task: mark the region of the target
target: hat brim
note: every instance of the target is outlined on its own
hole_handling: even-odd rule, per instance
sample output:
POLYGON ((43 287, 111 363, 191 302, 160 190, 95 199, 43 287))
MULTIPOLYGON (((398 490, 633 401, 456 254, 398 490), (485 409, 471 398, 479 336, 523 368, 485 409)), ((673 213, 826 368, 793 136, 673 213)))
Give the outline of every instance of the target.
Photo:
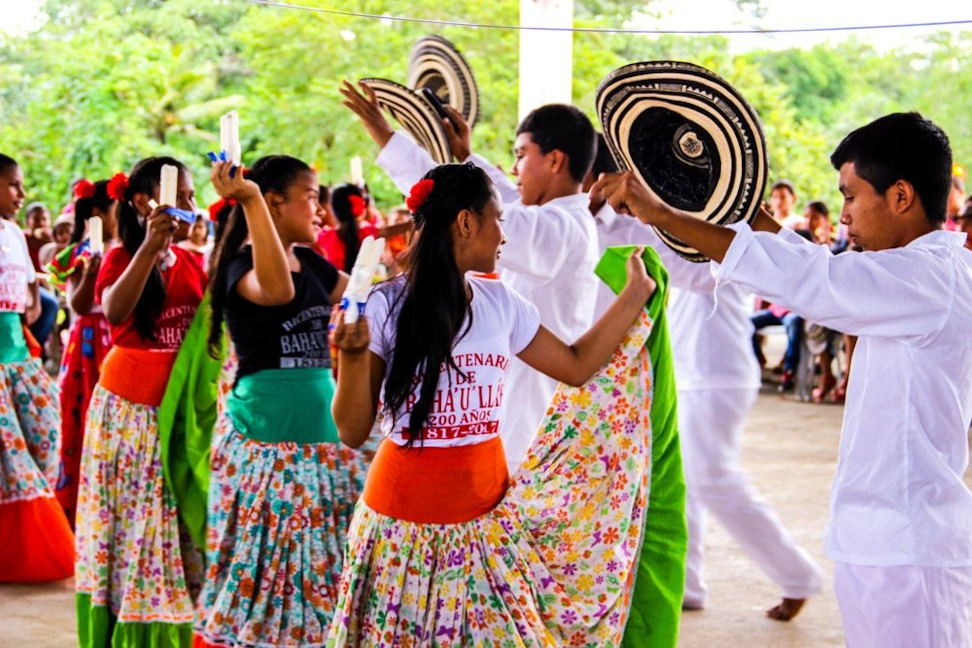
POLYGON ((427 88, 436 94, 442 102, 450 106, 462 115, 471 128, 478 119, 479 107, 479 93, 472 70, 465 59, 452 43, 442 37, 431 35, 419 39, 413 47, 410 56, 408 70, 408 86, 416 91, 427 88))
MULTIPOLYGON (((653 61, 629 64, 615 70, 602 81, 597 90, 596 107, 607 143, 620 169, 633 171, 651 193, 664 203, 702 220, 723 225, 753 219, 758 211, 768 178, 768 163, 762 126, 756 113, 736 89, 716 74, 697 65, 676 61, 653 61)), ((706 257, 690 246, 661 230, 656 230, 663 241, 679 254, 692 261, 706 261, 706 257)))
POLYGON ((446 164, 452 160, 451 150, 448 139, 439 117, 427 101, 411 89, 389 80, 373 78, 364 78, 360 81, 369 86, 375 93, 378 104, 390 113, 407 133, 423 148, 428 152, 437 164, 446 164))

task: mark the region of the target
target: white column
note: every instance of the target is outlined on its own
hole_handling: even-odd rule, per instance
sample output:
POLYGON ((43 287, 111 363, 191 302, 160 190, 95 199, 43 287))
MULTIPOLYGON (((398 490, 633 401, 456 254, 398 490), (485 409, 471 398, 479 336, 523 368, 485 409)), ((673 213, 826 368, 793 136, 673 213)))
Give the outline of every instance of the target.
MULTIPOLYGON (((545 31, 521 30, 520 35, 519 85, 519 100, 518 107, 520 120, 533 109, 548 103, 572 103, 572 33, 568 31, 545 31)), ((533 26, 571 28, 573 19, 573 0, 520 0, 520 25, 533 26)))

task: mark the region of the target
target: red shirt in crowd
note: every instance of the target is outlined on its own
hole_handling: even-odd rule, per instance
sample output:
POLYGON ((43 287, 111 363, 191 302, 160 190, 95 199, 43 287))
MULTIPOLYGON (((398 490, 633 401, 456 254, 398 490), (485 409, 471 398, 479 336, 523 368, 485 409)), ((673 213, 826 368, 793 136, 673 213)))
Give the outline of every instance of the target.
MULTIPOLYGON (((129 348, 164 350, 178 350, 200 302, 207 282, 206 273, 192 253, 177 246, 171 246, 177 260, 168 270, 161 272, 166 288, 166 297, 160 317, 156 321, 156 341, 146 340, 139 335, 134 325, 134 313, 120 324, 110 326, 113 345, 129 348)), ((95 287, 95 300, 100 304, 105 289, 115 283, 133 258, 123 246, 117 246, 107 251, 99 272, 95 287)))

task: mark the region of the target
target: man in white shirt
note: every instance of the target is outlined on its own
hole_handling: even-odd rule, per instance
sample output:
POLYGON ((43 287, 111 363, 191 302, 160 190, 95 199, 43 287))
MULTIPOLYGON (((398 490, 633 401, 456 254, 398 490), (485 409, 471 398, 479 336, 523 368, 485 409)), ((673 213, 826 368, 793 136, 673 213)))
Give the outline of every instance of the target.
POLYGON ((613 206, 668 231, 720 264, 712 269, 718 281, 734 281, 825 326, 859 336, 849 381, 838 464, 831 499, 831 517, 825 536, 825 551, 836 563, 834 582, 848 646, 972 646, 972 493, 962 480, 969 463, 968 424, 972 417, 972 341, 967 332, 972 316, 972 256, 961 234, 942 231, 952 163, 948 138, 938 127, 914 112, 888 115, 850 133, 831 155, 844 199, 840 220, 863 253, 835 256, 760 214, 752 223, 720 228, 662 205, 630 174, 607 176, 595 185, 613 206))
MULTIPOLYGON (((609 246, 650 244, 659 255, 669 273, 670 288, 668 312, 676 374, 679 432, 686 487, 686 515, 688 527, 688 546, 683 604, 685 609, 704 609, 707 590, 703 577, 703 551, 707 510, 711 510, 759 567, 782 588, 782 602, 766 611, 771 618, 788 621, 798 614, 806 598, 820 590, 822 569, 791 537, 768 502, 752 486, 739 464, 742 430, 760 389, 760 371, 750 345, 753 327, 749 317, 753 297, 740 285, 725 281, 718 286, 707 264, 691 262, 679 256, 645 223, 616 212, 601 194, 590 194, 601 252, 609 246)), ((603 136, 598 135, 599 146, 591 177, 618 170, 611 159, 602 157, 603 136)), ((614 298, 614 292, 604 283, 598 295, 595 317, 599 317, 614 298)))
MULTIPOLYGON (((443 120, 455 159, 482 167, 497 186, 504 204, 503 224, 506 240, 498 265, 501 279, 538 308, 544 325, 565 341, 573 341, 590 327, 599 280, 593 272, 598 259, 596 234, 588 208, 588 197, 580 191, 594 155, 594 129, 588 118, 576 108, 561 104, 551 104, 532 111, 517 128, 512 173, 515 183, 494 165, 471 152, 469 127, 458 112, 448 109, 452 120, 443 120)), ((506 411, 501 430, 510 473, 514 474, 534 437, 556 387, 556 382, 514 358, 507 375, 506 411)), ((404 194, 435 164, 430 155, 407 137, 393 130, 383 115, 371 88, 359 83, 361 93, 346 81, 341 89, 345 105, 357 114, 376 143, 382 148, 377 160, 404 194)))

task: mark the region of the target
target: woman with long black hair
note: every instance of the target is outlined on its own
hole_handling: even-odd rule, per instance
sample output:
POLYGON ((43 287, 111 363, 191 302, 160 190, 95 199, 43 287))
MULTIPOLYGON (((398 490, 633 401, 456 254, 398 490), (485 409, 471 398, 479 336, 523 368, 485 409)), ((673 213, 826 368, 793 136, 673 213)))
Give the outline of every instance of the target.
POLYGON ((128 176, 117 207, 121 244, 106 252, 93 290, 110 326, 113 347, 102 364, 102 372, 88 408, 77 510, 77 559, 76 582, 80 646, 189 646, 201 573, 201 554, 179 523, 176 500, 164 481, 159 434, 158 410, 179 348, 203 294, 207 275, 190 253, 171 243, 180 221, 167 211, 168 207, 194 211, 194 187, 189 170, 174 158, 154 157, 138 162, 128 176), (162 165, 178 167, 177 204, 152 206, 158 203, 162 165))
POLYGON ((305 162, 286 155, 262 157, 243 173, 230 174, 230 163, 217 163, 212 172, 213 184, 222 196, 236 201, 214 256, 210 345, 215 351, 222 341, 224 320, 237 358, 236 374, 214 434, 207 522, 207 572, 196 625, 196 646, 322 646, 337 602, 348 525, 365 480, 366 462, 361 452, 341 445, 329 411, 334 385, 327 328, 333 304, 340 300, 349 278, 306 246, 315 240, 314 220, 320 217, 318 176, 305 162))
POLYGON ((561 341, 540 323, 537 308, 499 281, 481 276, 493 272, 503 239, 500 199, 487 175, 474 165, 454 164, 434 168, 412 190, 408 201, 417 229, 404 260, 405 273, 376 287, 368 301, 365 318, 349 326, 340 310, 332 320, 341 369, 332 410, 342 441, 355 448, 367 440, 380 407, 384 439, 373 462, 351 527, 339 601, 327 645, 417 645, 618 645, 624 630, 647 499, 647 477, 650 470, 650 363, 645 347, 652 321, 642 308, 656 288, 638 254, 626 259, 628 281, 604 316, 572 345, 561 341), (510 481, 498 426, 504 414, 504 374, 513 356, 572 387, 561 385, 527 459, 510 481))

